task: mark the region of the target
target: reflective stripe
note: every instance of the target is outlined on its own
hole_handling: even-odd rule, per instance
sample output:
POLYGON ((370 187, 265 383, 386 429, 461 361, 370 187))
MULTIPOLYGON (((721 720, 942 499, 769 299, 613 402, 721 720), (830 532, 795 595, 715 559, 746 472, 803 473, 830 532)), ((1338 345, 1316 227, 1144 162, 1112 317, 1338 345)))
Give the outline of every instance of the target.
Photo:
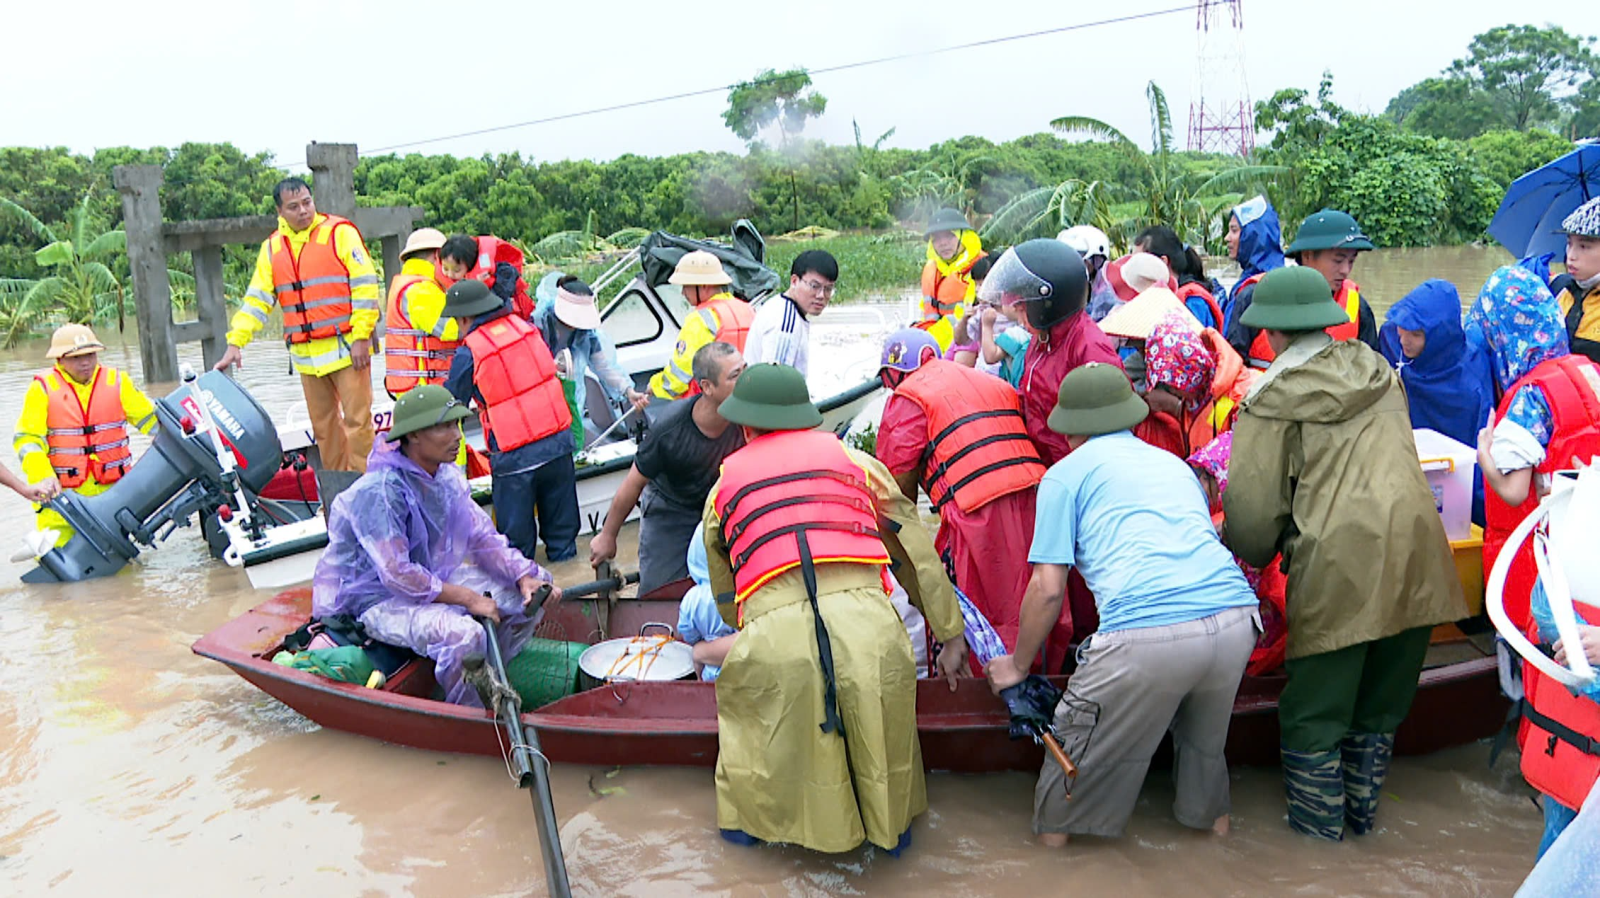
POLYGON ((681 370, 678 366, 676 358, 669 360, 667 371, 670 376, 676 379, 678 383, 686 385, 692 381, 692 373, 681 370))
POLYGON ((269 307, 275 303, 275 296, 269 294, 257 287, 251 286, 245 294, 246 298, 252 298, 257 300, 269 307))
MULTIPOLYGON (((320 368, 349 358, 348 350, 341 344, 333 351, 316 356, 304 356, 294 355, 293 360, 296 368, 301 370, 315 368, 320 368)), ((314 373, 309 370, 304 373, 314 373)))
POLYGON ((17 454, 20 460, 33 453, 46 451, 45 447, 41 445, 36 444, 31 440, 36 439, 33 435, 29 435, 25 443, 24 438, 19 436, 14 444, 14 450, 17 454))
POLYGON ((261 325, 265 326, 268 320, 268 316, 267 312, 259 308, 248 303, 245 303, 240 306, 240 310, 258 321, 261 325))
POLYGON ((153 410, 133 426, 140 431, 145 430, 147 424, 156 419, 156 414, 153 410))
POLYGON ((352 299, 352 309, 359 311, 377 311, 377 300, 373 299, 369 300, 365 299, 352 299))
MULTIPOLYGON (((436 320, 435 324, 432 330, 427 332, 426 336, 431 336, 438 339, 443 340, 445 331, 452 319, 441 314, 436 320)), ((419 336, 423 335, 419 332, 417 332, 419 336)))
POLYGON ((127 423, 125 419, 120 421, 82 427, 58 428, 47 428, 47 436, 60 436, 64 435, 73 436, 88 435, 94 433, 125 427, 127 423))
POLYGON ((349 277, 342 275, 327 276, 312 278, 296 282, 288 282, 275 284, 275 289, 280 292, 289 291, 299 291, 309 287, 349 281, 349 277))
POLYGON ((335 296, 322 299, 294 303, 290 306, 296 310, 303 311, 317 308, 347 304, 351 301, 348 296, 335 296))
POLYGON ((125 437, 120 440, 88 447, 57 447, 52 454, 65 455, 85 455, 97 453, 101 451, 129 446, 130 440, 125 437))
POLYGON ((419 350, 406 349, 388 349, 385 354, 389 356, 441 360, 453 358, 455 353, 451 351, 419 350))
MULTIPOLYGON (((378 284, 378 277, 374 274, 370 275, 362 275, 351 278, 348 278, 349 284, 353 288, 378 284)), ((314 281, 307 283, 316 283, 314 281)))
POLYGON ((309 333, 324 328, 336 328, 349 323, 351 319, 351 315, 341 315, 303 323, 298 325, 285 325, 285 334, 309 333))
MULTIPOLYGON (((418 337, 424 335, 422 331, 410 328, 388 327, 385 333, 394 335, 418 337)), ((391 354, 400 352, 397 350, 391 350, 391 354)))

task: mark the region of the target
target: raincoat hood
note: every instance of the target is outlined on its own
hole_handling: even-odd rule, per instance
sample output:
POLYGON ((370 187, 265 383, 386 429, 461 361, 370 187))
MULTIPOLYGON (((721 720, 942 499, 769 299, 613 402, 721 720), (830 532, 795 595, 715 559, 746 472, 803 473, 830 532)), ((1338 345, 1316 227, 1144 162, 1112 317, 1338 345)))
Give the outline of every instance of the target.
POLYGON ((983 254, 981 239, 975 230, 961 230, 959 234, 959 249, 954 258, 947 260, 941 258, 935 250, 931 239, 927 242, 926 259, 936 264, 941 275, 948 276, 952 274, 966 272, 983 254))
POLYGON ((1325 333, 1316 332, 1297 338, 1261 377, 1244 403, 1244 409, 1259 417, 1278 420, 1330 424, 1348 421, 1365 412, 1382 399, 1393 388, 1395 374, 1382 357, 1357 341, 1333 341, 1325 333))
POLYGON ((1485 283, 1466 318, 1465 329, 1468 346, 1483 353, 1482 377, 1487 383, 1489 396, 1494 399, 1507 391, 1520 379, 1544 361, 1569 354, 1569 347, 1564 320, 1557 302, 1539 276, 1515 264, 1497 269, 1485 283))
POLYGON ((1274 206, 1259 196, 1232 209, 1230 214, 1239 222, 1240 231, 1237 260, 1241 267, 1241 281, 1257 274, 1264 274, 1285 265, 1280 224, 1274 206))
POLYGON ((1479 373, 1482 361, 1471 357, 1461 320, 1460 299, 1456 288, 1447 281, 1430 278, 1389 309, 1379 335, 1381 354, 1398 370, 1407 393, 1413 427, 1429 428, 1471 446, 1487 414, 1479 373), (1425 347, 1416 359, 1407 359, 1402 349, 1398 329, 1424 331, 1425 347))

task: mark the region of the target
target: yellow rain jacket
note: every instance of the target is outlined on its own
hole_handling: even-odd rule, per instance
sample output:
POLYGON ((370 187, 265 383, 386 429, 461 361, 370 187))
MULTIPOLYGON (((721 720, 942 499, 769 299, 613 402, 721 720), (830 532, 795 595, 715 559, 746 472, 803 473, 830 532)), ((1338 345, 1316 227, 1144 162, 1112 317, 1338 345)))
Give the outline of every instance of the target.
MULTIPOLYGON (((717 340, 724 326, 711 304, 721 300, 738 301, 731 293, 723 292, 715 295, 695 308, 681 329, 674 351, 666 366, 649 380, 649 389, 658 398, 673 400, 688 395, 693 385, 692 362, 695 355, 701 348, 717 340)), ((743 342, 741 338, 736 347, 743 351, 743 342)))
MULTIPOLYGON (((928 806, 915 715, 917 673, 907 632, 884 591, 877 566, 837 563, 817 565, 818 607, 830 633, 844 735, 820 732, 824 714, 823 681, 812 616, 801 569, 789 570, 758 587, 743 603, 744 622, 717 682, 719 750, 715 776, 719 828, 741 831, 768 842, 789 842, 831 854, 851 850, 865 840, 890 848, 928 806)), ((848 456, 864 470, 876 500, 881 532, 912 603, 922 611, 933 634, 942 642, 963 636, 964 623, 953 589, 914 505, 907 500, 881 461, 847 447, 848 456)), ((733 596, 735 585, 727 550, 714 535, 722 532, 713 502, 703 512, 713 594, 733 596)), ((725 622, 737 627, 732 600, 718 605, 725 622)))
MULTIPOLYGON (((352 302, 351 329, 349 335, 328 337, 289 345, 298 373, 313 376, 323 376, 351 366, 349 342, 371 339, 379 319, 379 279, 369 254, 356 228, 334 228, 335 250, 349 272, 352 302)), ((263 243, 251 281, 240 307, 231 320, 226 339, 231 346, 245 347, 266 323, 277 302, 270 247, 277 234, 286 235, 296 259, 316 230, 329 216, 319 212, 309 227, 302 231, 293 231, 280 215, 278 232, 263 243)))
MULTIPOLYGON (((49 458, 47 437, 49 398, 45 388, 36 380, 32 380, 24 394, 22 409, 16 424, 13 446, 21 464, 24 478, 31 484, 39 482, 55 474, 49 458)), ((154 404, 150 398, 133 384, 132 378, 118 371, 119 397, 130 427, 148 435, 154 430, 157 422, 154 404)), ((56 545, 63 545, 73 536, 73 530, 60 515, 53 511, 36 506, 38 529, 57 529, 60 534, 56 545)), ((100 375, 100 368, 96 369, 87 384, 81 384, 70 377, 57 365, 47 376, 59 378, 72 386, 82 405, 88 406, 92 386, 100 375)), ((104 492, 111 487, 97 482, 91 477, 75 491, 82 496, 93 496, 104 492)))

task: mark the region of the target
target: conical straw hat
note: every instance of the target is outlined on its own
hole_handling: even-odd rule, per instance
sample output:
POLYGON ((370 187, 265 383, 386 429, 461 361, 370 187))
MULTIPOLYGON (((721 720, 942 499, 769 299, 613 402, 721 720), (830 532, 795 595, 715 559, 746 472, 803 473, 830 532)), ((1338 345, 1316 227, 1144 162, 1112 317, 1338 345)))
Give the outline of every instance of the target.
POLYGON ((1147 339, 1154 326, 1170 312, 1176 312, 1198 332, 1202 329, 1200 323, 1173 291, 1163 287, 1153 287, 1146 290, 1133 299, 1118 306, 1100 322, 1101 331, 1109 335, 1140 339, 1147 339))

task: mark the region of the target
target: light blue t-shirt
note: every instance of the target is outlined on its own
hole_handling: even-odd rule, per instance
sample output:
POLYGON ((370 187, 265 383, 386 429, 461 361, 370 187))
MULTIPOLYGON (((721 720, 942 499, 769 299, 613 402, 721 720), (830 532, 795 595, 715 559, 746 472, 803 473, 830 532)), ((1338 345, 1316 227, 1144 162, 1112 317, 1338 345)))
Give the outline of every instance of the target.
MULTIPOLYGON (((686 559, 689 572, 695 584, 680 601, 680 615, 677 627, 679 637, 690 645, 734 634, 735 630, 724 622, 717 607, 710 583, 707 553, 704 542, 704 523, 698 525, 691 539, 686 559)), ((715 681, 720 673, 720 665, 703 665, 701 672, 701 680, 715 681)))
POLYGON ((1000 363, 1000 376, 1016 388, 1020 389, 1026 351, 1031 339, 1029 334, 1025 328, 1017 326, 997 334, 994 339, 995 344, 1007 355, 1000 363))
POLYGON ((1035 532, 1029 562, 1076 566, 1096 598, 1100 631, 1172 625, 1200 619, 1233 607, 1257 605, 1257 600, 1234 559, 1216 535, 1200 483, 1184 461, 1123 431, 1092 438, 1048 470, 1038 489, 1035 532))

